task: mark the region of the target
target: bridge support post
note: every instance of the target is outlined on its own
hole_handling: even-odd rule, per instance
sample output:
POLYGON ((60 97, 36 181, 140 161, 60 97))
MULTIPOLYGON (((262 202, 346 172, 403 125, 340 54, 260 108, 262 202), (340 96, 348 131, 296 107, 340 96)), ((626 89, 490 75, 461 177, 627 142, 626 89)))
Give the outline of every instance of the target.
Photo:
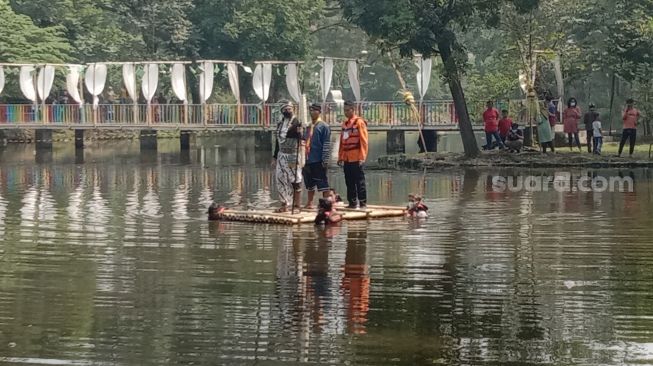
POLYGON ((272 131, 254 131, 255 143, 255 149, 258 150, 272 151, 273 142, 272 137, 273 134, 272 131))
POLYGON ((423 130, 422 132, 424 139, 424 144, 427 146, 423 146, 421 139, 418 135, 418 145, 420 153, 431 152, 437 152, 438 135, 436 130, 423 130))
POLYGON ((181 130, 183 131, 180 131, 180 147, 182 151, 185 151, 190 150, 191 146, 195 144, 196 138, 196 136, 194 132, 185 130, 181 130))
POLYGON ((140 147, 141 151, 157 151, 158 147, 157 130, 148 129, 146 130, 141 130, 139 137, 140 143, 140 147))
POLYGON ((35 129, 35 145, 36 149, 35 154, 35 160, 37 164, 44 164, 51 163, 53 159, 53 149, 52 134, 52 130, 46 129, 35 129))
POLYGON ((52 138, 52 130, 46 129, 35 129, 35 142, 37 150, 52 150, 53 145, 52 138))
POLYGON ((85 131, 81 129, 76 129, 75 131, 74 129, 75 141, 75 147, 76 151, 79 150, 83 150, 84 148, 84 139, 85 131))
POLYGON ((387 154, 396 154, 405 153, 405 132, 401 130, 388 130, 387 133, 386 148, 387 146, 387 154))

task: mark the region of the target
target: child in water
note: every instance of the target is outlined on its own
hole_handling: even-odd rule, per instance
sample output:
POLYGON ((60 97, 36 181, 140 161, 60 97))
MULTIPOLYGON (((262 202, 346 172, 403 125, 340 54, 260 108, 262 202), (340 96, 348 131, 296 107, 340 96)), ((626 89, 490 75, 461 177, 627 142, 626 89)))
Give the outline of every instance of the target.
POLYGON ((318 213, 315 219, 315 224, 320 225, 324 224, 325 225, 334 224, 342 221, 342 216, 337 212, 333 206, 334 204, 329 197, 328 199, 320 199, 318 206, 318 213))
POLYGON ((408 195, 409 202, 407 208, 407 216, 411 217, 424 218, 428 218, 428 207, 424 204, 421 196, 413 194, 408 195))
POLYGON ((222 206, 215 202, 214 202, 209 206, 208 211, 208 215, 209 221, 215 221, 220 220, 222 214, 225 212, 226 208, 222 206))
POLYGON ((334 190, 336 189, 331 188, 329 192, 330 192, 330 196, 328 198, 334 206, 344 206, 344 203, 342 199, 338 193, 334 190))

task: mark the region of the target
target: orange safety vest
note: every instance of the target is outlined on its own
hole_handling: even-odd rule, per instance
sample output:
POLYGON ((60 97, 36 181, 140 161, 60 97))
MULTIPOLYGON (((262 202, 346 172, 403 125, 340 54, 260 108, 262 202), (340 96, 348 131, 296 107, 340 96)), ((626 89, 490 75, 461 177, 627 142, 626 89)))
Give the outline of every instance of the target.
POLYGON ((366 124, 365 120, 358 116, 349 126, 348 121, 344 123, 342 130, 342 146, 344 151, 349 151, 353 150, 360 149, 361 145, 360 138, 359 123, 364 123, 366 124), (345 138, 346 133, 347 137, 345 138))

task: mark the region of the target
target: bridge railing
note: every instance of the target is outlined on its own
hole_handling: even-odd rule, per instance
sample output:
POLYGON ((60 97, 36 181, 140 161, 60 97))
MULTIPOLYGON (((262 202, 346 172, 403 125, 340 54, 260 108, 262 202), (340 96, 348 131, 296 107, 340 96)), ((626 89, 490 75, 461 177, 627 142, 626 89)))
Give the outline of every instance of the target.
MULTIPOLYGON (((265 127, 274 126, 281 116, 278 104, 207 104, 203 105, 163 104, 140 105, 126 104, 104 104, 97 106, 90 105, 60 104, 37 105, 27 104, 0 104, 0 124, 19 125, 23 124, 82 125, 95 126, 110 125, 127 126, 184 126, 240 126, 265 127)), ((452 101, 438 100, 425 102, 417 108, 412 108, 401 102, 387 101, 367 101, 357 104, 358 114, 367 120, 370 126, 416 126, 420 120, 426 125, 454 125, 458 123, 458 118, 452 101)), ((323 108, 323 119, 329 124, 338 125, 345 119, 343 107, 333 103, 327 103, 323 108)), ((470 115, 475 123, 480 123, 484 103, 469 103, 470 115)))

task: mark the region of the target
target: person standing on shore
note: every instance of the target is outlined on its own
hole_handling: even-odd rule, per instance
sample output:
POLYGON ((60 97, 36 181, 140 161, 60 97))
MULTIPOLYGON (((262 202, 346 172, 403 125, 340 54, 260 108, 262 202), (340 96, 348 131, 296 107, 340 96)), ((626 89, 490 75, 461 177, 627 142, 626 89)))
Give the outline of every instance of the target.
POLYGON ((585 130, 587 134, 587 144, 588 152, 591 153, 593 152, 592 146, 593 140, 594 131, 593 126, 593 122, 598 120, 599 115, 596 111, 596 106, 591 102, 589 106, 589 110, 584 116, 584 120, 585 130))
MULTIPOLYGON (((555 153, 555 149, 553 141, 553 135, 551 126, 549 122, 549 115, 546 106, 542 106, 541 114, 540 119, 536 117, 538 122, 538 139, 540 144, 542 148, 542 152, 545 153, 547 152, 547 148, 550 148, 553 153, 555 153)), ((538 115, 535 112, 534 115, 538 115)))
POLYGON ((601 149, 603 144, 602 129, 602 125, 600 121, 598 115, 595 120, 592 124, 593 128, 594 151, 594 154, 599 155, 601 155, 601 149))
POLYGON ((340 141, 338 165, 343 166, 347 190, 347 199, 349 203, 348 208, 366 208, 367 204, 367 199, 366 184, 364 170, 364 164, 367 158, 368 152, 368 134, 366 121, 362 118, 356 115, 354 102, 346 101, 344 107, 344 112, 347 119, 342 125, 342 129, 340 141))
POLYGON ((282 120, 278 123, 275 133, 276 140, 273 164, 275 167, 275 175, 281 206, 276 212, 289 212, 288 207, 294 204, 294 209, 299 209, 301 205, 302 162, 304 159, 301 151, 302 135, 302 127, 300 122, 293 112, 293 105, 289 102, 283 102, 281 108, 283 116, 282 120))
POLYGON ((626 103, 627 104, 626 108, 623 113, 623 129, 622 136, 619 148, 618 156, 621 157, 625 143, 628 139, 630 143, 630 152, 629 156, 632 157, 634 153, 637 135, 637 127, 639 118, 641 114, 639 110, 634 107, 634 102, 635 103, 633 99, 628 99, 626 103))
POLYGON ((575 142, 580 152, 582 150, 579 137, 578 127, 578 123, 582 116, 581 110, 577 105, 577 100, 574 98, 570 98, 568 102, 567 107, 564 112, 563 115, 564 133, 567 134, 569 146, 570 150, 573 151, 573 142, 575 142))
POLYGON ((330 128, 321 118, 321 113, 322 107, 318 104, 312 104, 309 108, 312 123, 307 131, 306 142, 306 153, 307 155, 306 164, 303 171, 305 185, 308 192, 308 201, 305 207, 307 209, 314 209, 313 203, 316 191, 321 192, 324 198, 328 198, 331 194, 327 175, 327 171, 331 148, 331 132, 330 128))
POLYGON ((494 101, 488 101, 486 105, 487 108, 483 114, 484 126, 486 137, 486 143, 485 150, 493 150, 493 138, 501 148, 506 148, 502 141, 499 134, 499 123, 500 115, 497 109, 494 108, 494 101))
POLYGON ((558 119, 558 112, 557 107, 553 99, 553 97, 547 95, 546 99, 548 111, 548 120, 552 130, 554 129, 558 119))

